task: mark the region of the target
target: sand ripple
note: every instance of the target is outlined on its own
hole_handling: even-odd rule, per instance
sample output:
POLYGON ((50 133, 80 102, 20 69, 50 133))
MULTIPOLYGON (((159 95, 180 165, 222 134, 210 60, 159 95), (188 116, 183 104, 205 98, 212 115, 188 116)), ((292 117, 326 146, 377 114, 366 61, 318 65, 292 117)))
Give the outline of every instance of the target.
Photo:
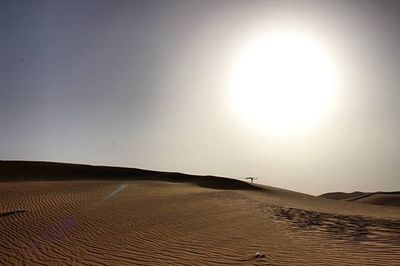
POLYGON ((395 219, 381 219, 308 211, 298 208, 288 208, 261 198, 254 200, 253 191, 222 190, 196 186, 192 184, 155 181, 41 181, 0 183, 0 211, 3 212, 22 207, 27 212, 0 217, 0 265, 204 265, 355 265, 400 265, 400 221, 395 219), (256 251, 263 252, 267 257, 255 259, 256 251))

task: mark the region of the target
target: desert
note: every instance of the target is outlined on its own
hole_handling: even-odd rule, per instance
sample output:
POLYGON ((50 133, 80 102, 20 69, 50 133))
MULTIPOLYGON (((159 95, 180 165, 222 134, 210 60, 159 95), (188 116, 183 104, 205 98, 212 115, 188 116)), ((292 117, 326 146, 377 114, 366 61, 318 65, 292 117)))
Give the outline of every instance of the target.
POLYGON ((119 0, 0 0, 0 265, 189 265, 285 265, 289 266, 374 265, 400 265, 400 1, 391 0, 119 0))
POLYGON ((234 179, 208 176, 193 176, 175 173, 167 173, 135 169, 40 162, 13 162, 1 161, 0 166, 0 196, 2 213, 18 209, 23 211, 0 217, 0 264, 5 265, 400 265, 400 208, 391 206, 382 206, 328 199, 261 185, 254 185, 234 179), (256 256, 257 252, 264 256, 256 256))

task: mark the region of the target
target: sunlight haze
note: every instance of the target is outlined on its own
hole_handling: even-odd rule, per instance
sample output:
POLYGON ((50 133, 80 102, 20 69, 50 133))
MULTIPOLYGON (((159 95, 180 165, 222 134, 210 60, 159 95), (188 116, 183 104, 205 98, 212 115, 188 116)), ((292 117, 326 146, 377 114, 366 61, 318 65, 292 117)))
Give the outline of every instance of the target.
POLYGON ((305 32, 295 30, 279 29, 265 27, 268 31, 259 33, 258 36, 250 37, 250 42, 238 52, 239 56, 231 75, 233 104, 243 116, 245 120, 252 122, 256 130, 262 130, 264 135, 270 133, 278 137, 283 137, 301 134, 301 131, 310 130, 317 125, 319 120, 323 120, 332 107, 337 99, 339 91, 337 67, 333 62, 332 57, 317 40, 305 32))

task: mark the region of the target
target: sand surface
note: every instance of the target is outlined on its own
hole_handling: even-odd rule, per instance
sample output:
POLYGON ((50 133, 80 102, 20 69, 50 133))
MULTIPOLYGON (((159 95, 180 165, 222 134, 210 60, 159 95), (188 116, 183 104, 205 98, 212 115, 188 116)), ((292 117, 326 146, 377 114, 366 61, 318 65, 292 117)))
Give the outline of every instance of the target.
POLYGON ((206 187, 190 182, 171 182, 156 180, 103 180, 37 181, 0 182, 0 213, 20 208, 26 212, 0 216, 0 265, 78 265, 82 264, 91 265, 400 265, 400 208, 331 200, 265 186, 257 190, 247 189, 213 189, 212 182, 206 187), (256 251, 265 254, 266 258, 255 258, 256 251))

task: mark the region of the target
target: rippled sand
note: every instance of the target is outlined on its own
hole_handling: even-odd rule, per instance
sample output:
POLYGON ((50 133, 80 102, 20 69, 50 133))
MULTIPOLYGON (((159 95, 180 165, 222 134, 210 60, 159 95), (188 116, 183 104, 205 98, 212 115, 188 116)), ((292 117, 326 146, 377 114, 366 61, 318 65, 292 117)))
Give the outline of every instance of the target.
POLYGON ((214 189, 212 182, 205 187, 193 183, 144 180, 76 181, 54 181, 0 182, 0 209, 2 213, 19 208, 26 212, 0 216, 0 265, 30 265, 34 264, 73 265, 83 264, 90 265, 400 265, 400 212, 399 208, 335 201, 269 187, 262 187, 258 190, 238 189, 214 189), (265 254, 265 258, 255 258, 256 251, 265 254))

